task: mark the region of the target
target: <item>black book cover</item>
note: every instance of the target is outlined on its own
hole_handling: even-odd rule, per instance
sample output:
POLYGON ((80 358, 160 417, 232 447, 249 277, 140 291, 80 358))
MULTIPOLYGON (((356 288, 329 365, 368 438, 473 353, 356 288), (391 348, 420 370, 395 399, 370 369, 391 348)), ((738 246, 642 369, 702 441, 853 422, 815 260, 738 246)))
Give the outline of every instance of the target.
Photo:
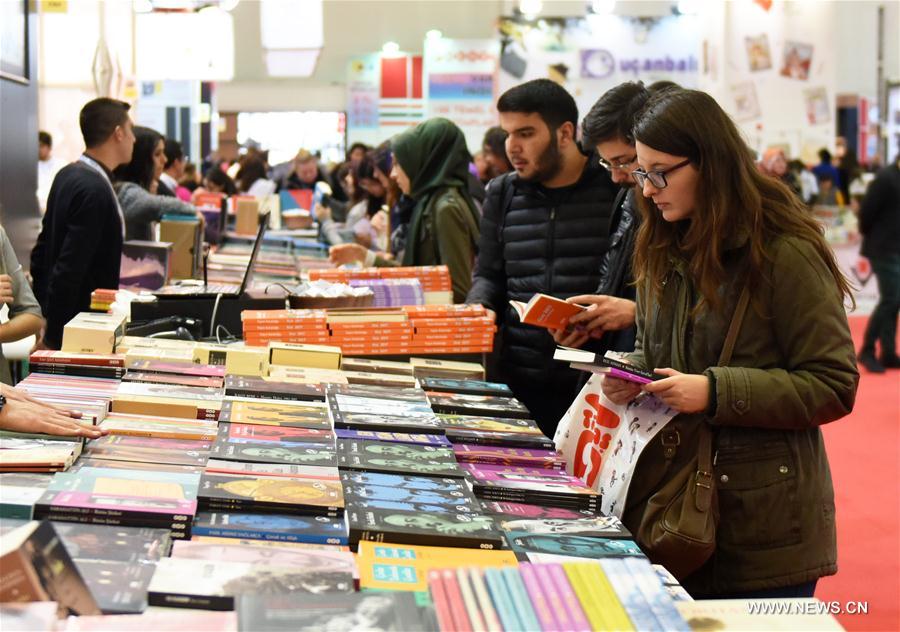
POLYGON ((546 437, 538 427, 535 421, 529 418, 516 419, 487 415, 438 414, 437 418, 446 429, 447 435, 459 431, 474 431, 472 430, 500 433, 527 434, 546 439, 546 437))
POLYGON ((90 560, 80 559, 75 562, 96 602, 104 614, 140 614, 147 608, 147 590, 156 568, 154 563, 127 562, 103 560, 90 560))
POLYGON ((47 364, 31 363, 30 368, 31 372, 54 375, 64 375, 96 378, 113 379, 121 379, 125 376, 126 372, 125 368, 59 364, 47 364))
POLYGON ((533 449, 543 449, 552 450, 556 448, 553 441, 542 435, 521 434, 474 430, 448 429, 446 437, 454 444, 466 444, 533 449))
POLYGON ((435 413, 479 416, 484 415, 503 418, 518 419, 531 419, 531 414, 523 404, 514 398, 486 396, 482 395, 441 394, 429 393, 429 401, 435 413))
POLYGON ((427 446, 371 441, 340 440, 338 444, 338 468, 348 470, 457 478, 463 476, 451 449, 427 446))
POLYGON ((426 377, 419 380, 422 387, 425 391, 461 394, 496 396, 509 398, 513 397, 512 391, 507 385, 500 383, 475 380, 464 380, 445 378, 426 377))
POLYGON ((57 522, 55 527, 67 550, 73 559, 94 559, 124 562, 155 561, 168 555, 171 549, 171 530, 142 527, 113 527, 99 525, 57 522))
POLYGON ((418 605, 414 594, 406 592, 361 592, 352 594, 292 595, 243 595, 235 602, 240 629, 258 632, 320 632, 325 629, 331 632, 422 632, 431 628, 426 625, 424 617, 426 610, 418 605))
POLYGON ((493 516, 496 522, 500 528, 507 532, 520 532, 538 535, 561 535, 565 534, 583 537, 622 539, 632 539, 632 534, 616 516, 600 516, 584 517, 576 519, 532 518, 519 518, 508 516, 493 516))
POLYGON ((502 536, 491 518, 484 516, 473 516, 455 513, 437 514, 383 510, 362 507, 347 510, 351 544, 364 540, 403 544, 492 549, 501 548, 502 536))
POLYGON ((210 458, 228 460, 263 463, 306 465, 337 466, 337 457, 333 449, 324 444, 309 444, 305 446, 283 445, 237 444, 233 443, 221 444, 217 442, 211 451, 210 458))
POLYGON ((231 397, 245 397, 265 399, 276 399, 300 401, 325 401, 325 392, 322 386, 310 384, 302 384, 272 381, 263 378, 227 375, 225 379, 225 395, 231 397))
POLYGON ((226 399, 223 403, 219 418, 219 422, 227 422, 269 426, 277 426, 330 430, 331 426, 328 416, 328 410, 321 406, 299 404, 285 400, 277 401, 258 399, 250 401, 226 399))

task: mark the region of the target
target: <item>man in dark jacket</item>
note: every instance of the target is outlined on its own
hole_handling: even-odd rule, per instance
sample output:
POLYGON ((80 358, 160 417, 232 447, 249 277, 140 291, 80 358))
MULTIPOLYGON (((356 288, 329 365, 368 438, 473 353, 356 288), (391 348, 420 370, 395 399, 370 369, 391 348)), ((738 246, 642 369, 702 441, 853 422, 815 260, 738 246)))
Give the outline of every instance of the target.
POLYGON ((86 148, 79 160, 63 168, 56 177, 49 194, 47 211, 43 219, 42 229, 31 255, 31 272, 34 282, 34 291, 47 321, 42 344, 44 348, 60 349, 64 325, 78 313, 89 310, 92 292, 99 288, 117 289, 124 231, 124 218, 111 182, 113 170, 120 165, 130 162, 135 141, 127 103, 107 98, 98 98, 85 105, 80 114, 80 125, 86 148))
POLYGON ((608 246, 616 188, 607 171, 583 154, 575 139, 578 110, 573 98, 562 87, 548 80, 534 80, 508 90, 498 101, 501 126, 509 134, 505 148, 515 171, 490 182, 483 212, 479 252, 473 283, 466 302, 482 304, 496 313, 502 334, 496 378, 508 382, 517 397, 525 403, 543 431, 552 437, 559 419, 574 399, 579 373, 553 360, 554 342, 547 330, 521 324, 509 300, 528 301, 537 292, 563 298, 595 291, 600 279, 600 264, 608 246))
POLYGON ((860 231, 863 235, 861 254, 869 259, 878 284, 880 299, 869 320, 864 337, 863 346, 859 354, 859 362, 871 372, 882 373, 887 368, 900 368, 900 361, 896 349, 896 336, 898 316, 900 312, 900 154, 892 164, 881 170, 869 187, 861 206, 859 218, 860 231), (875 355, 876 341, 881 343, 881 361, 875 355))

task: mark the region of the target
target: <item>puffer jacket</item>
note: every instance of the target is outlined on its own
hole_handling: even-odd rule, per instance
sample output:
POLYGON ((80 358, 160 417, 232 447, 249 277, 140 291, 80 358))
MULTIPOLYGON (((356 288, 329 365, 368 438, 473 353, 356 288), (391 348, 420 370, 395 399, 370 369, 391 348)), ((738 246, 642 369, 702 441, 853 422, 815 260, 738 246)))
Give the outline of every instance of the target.
POLYGON ((722 287, 723 308, 712 313, 705 309, 691 317, 697 293, 682 261, 674 259, 658 301, 640 287, 637 295, 637 345, 630 361, 644 369, 670 367, 685 373, 706 375, 711 383, 711 405, 706 414, 680 414, 646 446, 638 461, 630 484, 623 521, 636 534, 649 498, 697 454, 699 423, 709 423, 714 433, 714 470, 720 513, 715 554, 704 566, 681 582, 694 597, 777 588, 804 583, 837 572, 834 493, 820 426, 852 411, 858 380, 854 349, 840 292, 820 255, 809 242, 790 236, 775 238, 767 249, 772 259, 764 277, 771 281, 756 292, 744 319, 729 367, 716 366, 741 288, 749 244, 746 236, 730 245, 724 263, 732 283, 722 287), (677 446, 667 455, 662 438, 677 446))
MULTIPOLYGON (((608 247, 614 200, 618 189, 605 170, 592 158, 586 164, 577 184, 558 190, 547 189, 539 184, 522 181, 513 173, 494 179, 489 185, 482 218, 479 251, 472 288, 466 302, 481 304, 495 311, 502 329, 499 378, 509 383, 533 413, 541 401, 564 391, 556 421, 574 397, 579 374, 552 359, 556 343, 545 329, 521 324, 509 300, 528 302, 536 292, 563 298, 596 292, 600 279, 600 264, 608 247)), ((548 419, 556 414, 556 408, 547 412, 548 419)))

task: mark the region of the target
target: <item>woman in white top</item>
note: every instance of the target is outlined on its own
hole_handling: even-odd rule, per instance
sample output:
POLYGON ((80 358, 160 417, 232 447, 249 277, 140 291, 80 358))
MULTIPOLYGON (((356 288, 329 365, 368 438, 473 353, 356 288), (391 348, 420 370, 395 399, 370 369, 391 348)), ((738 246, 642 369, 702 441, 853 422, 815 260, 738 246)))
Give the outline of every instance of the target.
POLYGON ((265 196, 274 194, 276 189, 276 184, 271 180, 267 179, 266 166, 262 159, 255 155, 246 157, 241 162, 241 166, 237 174, 236 180, 238 187, 243 193, 257 197, 265 196))

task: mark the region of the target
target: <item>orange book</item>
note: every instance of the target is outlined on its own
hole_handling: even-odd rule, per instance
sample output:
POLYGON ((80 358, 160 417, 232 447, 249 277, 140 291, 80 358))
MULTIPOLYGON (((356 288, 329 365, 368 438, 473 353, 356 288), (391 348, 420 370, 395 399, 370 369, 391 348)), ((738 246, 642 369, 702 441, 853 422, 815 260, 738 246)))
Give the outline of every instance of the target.
POLYGON ((587 308, 545 294, 537 293, 526 304, 519 301, 510 301, 510 303, 517 312, 522 323, 552 329, 560 329, 565 328, 563 322, 587 308))

